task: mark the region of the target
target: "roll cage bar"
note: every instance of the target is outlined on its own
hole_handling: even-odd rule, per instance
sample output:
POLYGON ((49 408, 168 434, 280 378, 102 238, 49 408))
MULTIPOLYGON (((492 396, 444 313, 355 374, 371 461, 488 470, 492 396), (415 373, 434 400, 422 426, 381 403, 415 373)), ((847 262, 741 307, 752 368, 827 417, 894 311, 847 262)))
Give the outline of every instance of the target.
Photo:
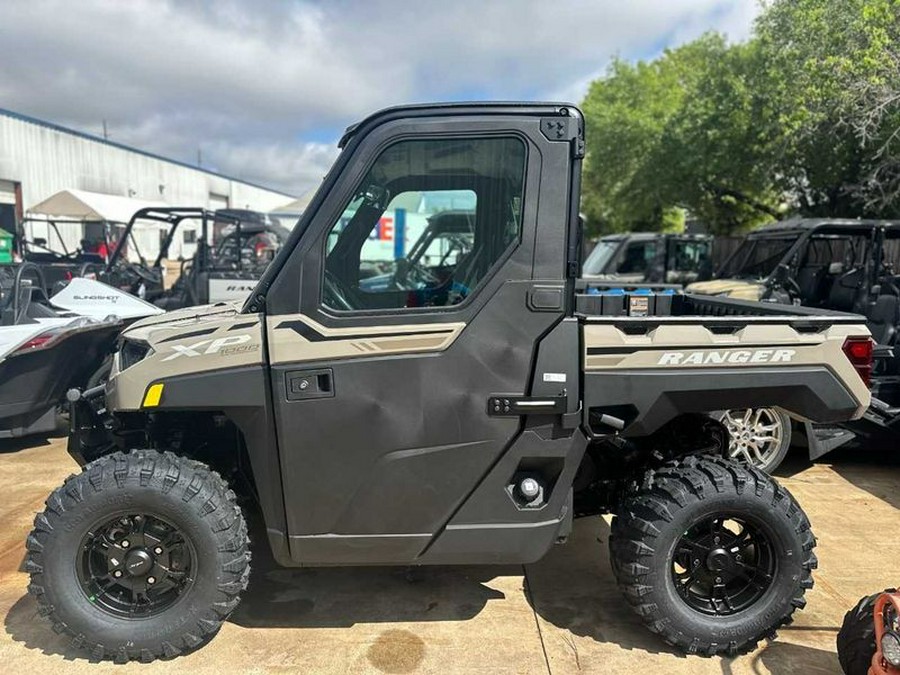
MULTIPOLYGON (((168 230, 152 267, 156 268, 160 266, 163 259, 167 257, 168 251, 175 234, 180 225, 184 220, 195 219, 201 221, 201 229, 200 244, 198 248, 200 266, 205 267, 208 262, 209 253, 207 243, 208 226, 210 221, 217 222, 223 222, 233 224, 237 229, 238 236, 240 236, 241 220, 236 217, 225 214, 219 214, 211 210, 200 207, 148 207, 137 210, 126 225, 123 239, 131 237, 132 231, 137 221, 146 220, 168 224, 168 230)), ((121 256, 119 246, 109 258, 104 271, 109 273, 121 256)))

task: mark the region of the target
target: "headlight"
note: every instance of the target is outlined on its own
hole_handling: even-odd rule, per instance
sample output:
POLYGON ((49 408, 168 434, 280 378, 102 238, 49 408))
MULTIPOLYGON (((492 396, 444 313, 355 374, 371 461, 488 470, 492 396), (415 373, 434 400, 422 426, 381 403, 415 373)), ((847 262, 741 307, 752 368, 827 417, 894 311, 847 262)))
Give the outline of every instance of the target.
POLYGON ((122 344, 119 355, 119 359, 120 371, 123 371, 147 357, 153 351, 147 343, 126 339, 122 344))
POLYGON ((896 667, 900 667, 900 635, 892 632, 887 632, 882 636, 881 643, 881 651, 884 658, 889 664, 896 667))

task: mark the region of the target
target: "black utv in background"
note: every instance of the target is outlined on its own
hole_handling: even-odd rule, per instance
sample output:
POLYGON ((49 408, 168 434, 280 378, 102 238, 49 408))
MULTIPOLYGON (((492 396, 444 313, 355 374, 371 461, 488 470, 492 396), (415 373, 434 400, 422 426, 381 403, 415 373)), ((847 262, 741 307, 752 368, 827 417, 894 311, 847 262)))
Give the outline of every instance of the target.
POLYGON ((167 244, 183 219, 192 218, 200 223, 196 252, 189 260, 180 260, 179 274, 172 287, 151 298, 155 304, 167 310, 212 303, 245 300, 263 272, 291 232, 274 216, 244 209, 221 209, 213 212, 202 209, 172 210, 177 216, 172 222, 167 244))
MULTIPOLYGON (((691 293, 796 305, 862 314, 876 343, 876 359, 871 379, 873 396, 872 404, 862 419, 831 427, 804 428, 811 458, 816 458, 860 435, 864 437, 900 431, 900 356, 897 339, 900 328, 900 223, 893 221, 820 218, 816 219, 793 219, 767 226, 751 233, 717 271, 714 279, 689 285, 686 290, 691 293)), ((782 441, 777 460, 768 464, 767 470, 773 469, 783 458, 791 438, 788 418, 781 412, 767 409, 765 424, 778 426, 782 441)))
POLYGON ((713 239, 710 235, 691 234, 626 233, 603 236, 597 243, 583 263, 582 277, 587 280, 618 281, 625 283, 656 283, 685 284, 708 279, 712 276, 712 253, 713 239))

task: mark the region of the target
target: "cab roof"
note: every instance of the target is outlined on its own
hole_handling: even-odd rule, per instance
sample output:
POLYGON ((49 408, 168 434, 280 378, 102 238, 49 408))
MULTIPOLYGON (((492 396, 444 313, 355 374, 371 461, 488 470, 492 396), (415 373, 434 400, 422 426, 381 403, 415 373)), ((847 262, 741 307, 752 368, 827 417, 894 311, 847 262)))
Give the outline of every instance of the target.
POLYGON ((471 115, 510 114, 545 116, 560 116, 564 109, 573 113, 578 118, 582 117, 580 109, 574 104, 562 102, 526 102, 485 101, 481 102, 450 102, 402 105, 382 109, 347 127, 337 146, 342 149, 361 129, 396 118, 429 117, 445 115, 471 115))
POLYGON ((832 227, 852 229, 865 229, 882 226, 893 226, 899 224, 895 221, 870 219, 830 218, 801 218, 797 217, 769 224, 749 233, 748 236, 755 237, 780 236, 805 233, 821 227, 832 227))

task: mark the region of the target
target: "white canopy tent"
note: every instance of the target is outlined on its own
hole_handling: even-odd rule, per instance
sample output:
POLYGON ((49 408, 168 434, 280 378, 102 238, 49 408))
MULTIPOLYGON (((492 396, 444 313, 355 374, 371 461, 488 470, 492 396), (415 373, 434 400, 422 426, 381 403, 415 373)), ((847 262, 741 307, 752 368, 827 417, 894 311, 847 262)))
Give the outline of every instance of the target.
POLYGON ((80 190, 71 189, 61 191, 31 207, 27 213, 65 218, 85 220, 102 220, 119 223, 127 223, 138 209, 166 206, 165 202, 134 199, 116 195, 80 190))
MULTIPOLYGON (((106 222, 125 225, 137 211, 144 208, 169 206, 165 202, 138 199, 83 190, 68 189, 56 193, 28 209, 26 224, 26 236, 30 238, 44 238, 50 246, 59 245, 69 251, 77 249, 85 233, 71 228, 50 228, 49 221, 55 219, 106 222), (40 223, 42 219, 48 221, 48 225, 40 223)), ((158 254, 161 240, 167 229, 165 225, 151 221, 144 222, 138 221, 131 234, 140 252, 146 259, 151 260, 158 254)), ((179 237, 171 243, 169 257, 191 257, 195 243, 185 243, 184 237, 179 237)), ((132 245, 127 249, 129 259, 136 262, 139 256, 132 245)), ((183 230, 197 230, 200 225, 187 221, 181 226, 183 230)), ((196 242, 196 234, 191 238, 196 242)))

